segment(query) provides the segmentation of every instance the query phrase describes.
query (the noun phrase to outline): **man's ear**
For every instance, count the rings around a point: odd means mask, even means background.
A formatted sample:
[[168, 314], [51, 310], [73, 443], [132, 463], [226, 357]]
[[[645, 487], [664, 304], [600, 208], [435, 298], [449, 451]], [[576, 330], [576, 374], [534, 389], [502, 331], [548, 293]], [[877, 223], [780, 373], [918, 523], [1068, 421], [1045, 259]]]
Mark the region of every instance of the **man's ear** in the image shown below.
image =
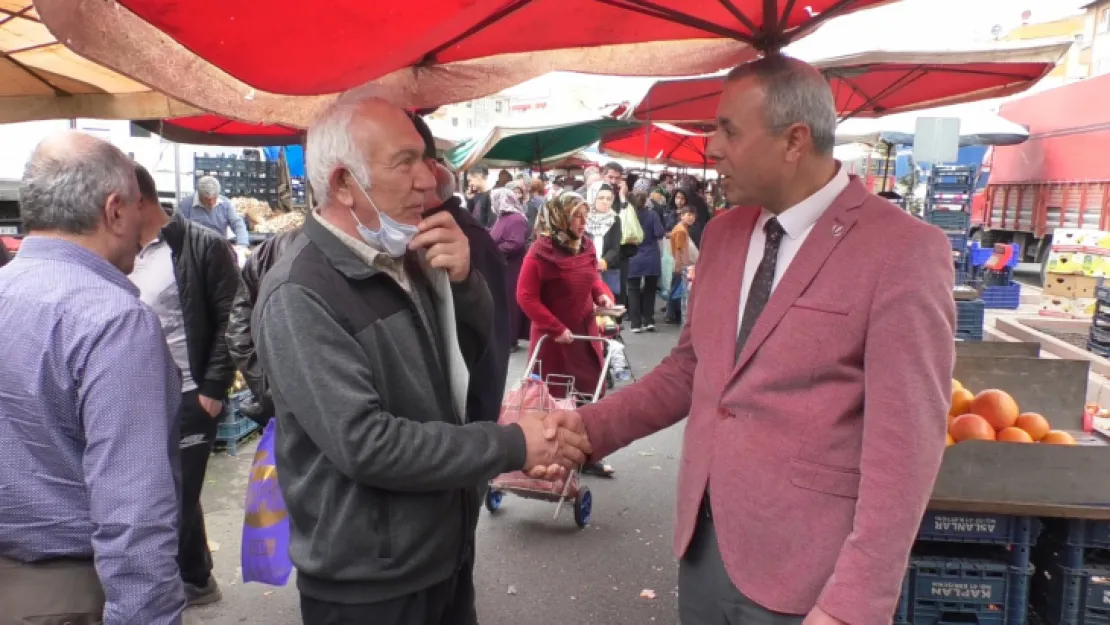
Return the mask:
[[106, 198], [102, 213], [104, 217], [104, 223], [109, 231], [116, 234], [122, 234], [125, 228], [123, 212], [124, 206], [121, 196], [117, 193], [112, 193]]
[[341, 169], [337, 169], [332, 172], [329, 181], [329, 186], [333, 191], [334, 196], [337, 201], [344, 206], [351, 208], [355, 205], [353, 186], [358, 184], [354, 178], [347, 170]]

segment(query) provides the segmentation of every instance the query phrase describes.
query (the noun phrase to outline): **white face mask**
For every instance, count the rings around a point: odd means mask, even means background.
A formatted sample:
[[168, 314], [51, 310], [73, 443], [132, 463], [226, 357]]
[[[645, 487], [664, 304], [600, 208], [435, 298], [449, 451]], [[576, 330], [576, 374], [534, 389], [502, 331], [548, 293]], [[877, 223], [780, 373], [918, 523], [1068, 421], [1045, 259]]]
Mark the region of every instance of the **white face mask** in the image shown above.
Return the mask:
[[419, 231], [417, 226], [401, 224], [390, 218], [377, 208], [365, 189], [361, 185], [357, 186], [377, 214], [379, 222], [379, 228], [376, 232], [363, 225], [351, 208], [351, 214], [356, 220], [358, 232], [365, 242], [370, 245], [394, 258], [399, 258], [405, 254], [411, 241]]

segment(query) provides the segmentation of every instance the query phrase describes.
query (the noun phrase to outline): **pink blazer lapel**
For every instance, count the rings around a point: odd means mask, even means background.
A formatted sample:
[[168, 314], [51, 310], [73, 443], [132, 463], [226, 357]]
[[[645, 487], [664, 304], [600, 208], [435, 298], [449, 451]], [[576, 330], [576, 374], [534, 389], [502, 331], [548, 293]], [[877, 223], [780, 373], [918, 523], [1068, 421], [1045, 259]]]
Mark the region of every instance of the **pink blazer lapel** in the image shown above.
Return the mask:
[[[848, 186], [818, 220], [772, 294], [766, 306], [760, 315], [731, 371], [729, 383], [733, 382], [760, 345], [765, 341], [788, 310], [814, 279], [830, 254], [845, 237], [856, 221], [851, 211], [861, 205], [868, 196], [866, 189], [854, 176]], [[738, 324], [733, 324], [733, 341], [738, 330]], [[738, 292], [734, 301], [739, 299]]]
[[722, 230], [714, 233], [714, 240], [719, 241], [712, 252], [705, 253], [699, 264], [693, 292], [698, 299], [697, 309], [712, 313], [707, 315], [696, 314], [695, 331], [700, 338], [694, 346], [701, 345], [703, 349], [699, 351], [699, 358], [711, 365], [705, 370], [712, 372], [718, 383], [724, 385], [733, 364], [736, 338], [739, 326], [739, 303], [749, 241], [761, 210], [753, 207], [737, 207], [727, 215], [720, 217]]

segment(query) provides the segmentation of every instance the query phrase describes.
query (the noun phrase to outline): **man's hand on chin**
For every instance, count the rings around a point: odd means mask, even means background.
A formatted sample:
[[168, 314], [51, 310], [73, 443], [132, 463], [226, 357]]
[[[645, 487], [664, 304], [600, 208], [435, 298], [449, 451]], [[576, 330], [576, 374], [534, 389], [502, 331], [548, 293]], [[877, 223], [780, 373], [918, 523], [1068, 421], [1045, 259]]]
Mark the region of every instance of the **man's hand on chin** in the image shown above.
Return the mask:
[[848, 624], [829, 615], [819, 608], [815, 606], [803, 621], [802, 625], [848, 625]]
[[445, 270], [452, 282], [458, 283], [466, 280], [470, 272], [470, 252], [468, 240], [450, 213], [442, 210], [421, 221], [418, 226], [419, 232], [409, 244], [410, 249], [418, 249], [422, 248], [427, 250], [427, 263], [433, 268]]

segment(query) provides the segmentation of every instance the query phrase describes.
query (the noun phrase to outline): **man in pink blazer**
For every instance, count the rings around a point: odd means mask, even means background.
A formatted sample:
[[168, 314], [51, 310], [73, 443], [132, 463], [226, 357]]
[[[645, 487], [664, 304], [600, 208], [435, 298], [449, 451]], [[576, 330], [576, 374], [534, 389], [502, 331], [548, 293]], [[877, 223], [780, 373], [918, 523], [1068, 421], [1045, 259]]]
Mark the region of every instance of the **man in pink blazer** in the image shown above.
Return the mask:
[[730, 74], [719, 108], [718, 130], [709, 145], [730, 204], [742, 206], [713, 219], [706, 230], [689, 307], [690, 319], [672, 353], [644, 379], [598, 403], [547, 417], [551, 437], [557, 425], [585, 431], [598, 458], [688, 417], [679, 477], [674, 548], [680, 563], [679, 602], [682, 625], [748, 625], [800, 623], [807, 625], [890, 625], [910, 552], [942, 458], [954, 356], [953, 266], [947, 236], [871, 194], [832, 157], [837, 114], [828, 85], [817, 71], [800, 61], [774, 56], [739, 67]]

